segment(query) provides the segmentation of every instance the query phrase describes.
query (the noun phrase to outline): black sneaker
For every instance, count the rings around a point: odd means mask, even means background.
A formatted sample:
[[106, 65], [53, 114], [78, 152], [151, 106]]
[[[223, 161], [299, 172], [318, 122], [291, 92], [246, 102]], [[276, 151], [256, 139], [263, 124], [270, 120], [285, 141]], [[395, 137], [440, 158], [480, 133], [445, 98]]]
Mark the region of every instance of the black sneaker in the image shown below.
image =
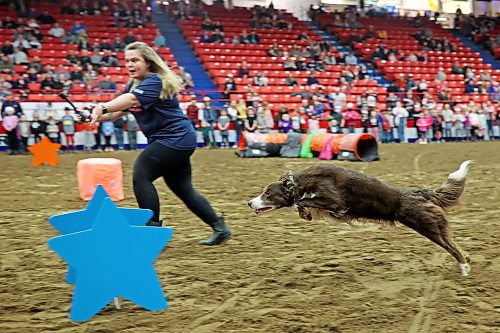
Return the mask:
[[220, 216], [217, 221], [211, 226], [213, 230], [212, 236], [208, 239], [200, 241], [199, 244], [204, 245], [210, 246], [219, 245], [224, 243], [232, 238], [232, 234], [227, 226], [224, 221], [224, 217]]
[[162, 225], [163, 220], [157, 221], [156, 221], [151, 220], [147, 222], [146, 225], [147, 226], [157, 227], [161, 227]]

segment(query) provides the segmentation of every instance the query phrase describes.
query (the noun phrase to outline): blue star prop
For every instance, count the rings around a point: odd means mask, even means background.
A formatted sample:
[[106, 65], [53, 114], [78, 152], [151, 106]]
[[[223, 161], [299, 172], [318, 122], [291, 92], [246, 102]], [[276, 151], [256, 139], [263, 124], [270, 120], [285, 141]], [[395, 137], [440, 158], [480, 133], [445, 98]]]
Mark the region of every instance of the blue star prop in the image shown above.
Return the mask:
[[153, 262], [172, 236], [173, 230], [166, 228], [158, 228], [135, 226], [130, 226], [125, 216], [131, 211], [118, 209], [110, 198], [104, 198], [96, 217], [92, 229], [55, 237], [49, 240], [49, 246], [78, 272], [76, 280], [70, 317], [75, 321], [85, 321], [89, 319], [109, 303], [113, 298], [121, 296], [149, 310], [160, 310], [168, 307], [159, 281], [153, 266]]
[[[62, 234], [68, 234], [91, 229], [95, 219], [104, 199], [109, 197], [103, 186], [99, 184], [96, 189], [91, 200], [89, 201], [85, 210], [84, 210], [56, 215], [49, 217], [49, 223]], [[151, 210], [146, 209], [126, 208], [119, 207], [118, 209], [123, 212], [130, 225], [140, 226], [144, 226], [147, 221], [151, 218], [153, 214]], [[66, 278], [67, 283], [74, 283], [76, 278], [76, 271], [73, 267], [69, 266]]]

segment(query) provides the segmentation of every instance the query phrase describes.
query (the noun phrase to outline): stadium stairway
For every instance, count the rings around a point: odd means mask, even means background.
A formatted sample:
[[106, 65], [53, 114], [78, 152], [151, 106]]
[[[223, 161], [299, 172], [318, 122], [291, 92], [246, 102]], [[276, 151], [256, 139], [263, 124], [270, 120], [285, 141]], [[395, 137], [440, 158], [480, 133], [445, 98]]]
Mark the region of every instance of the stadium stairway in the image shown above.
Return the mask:
[[199, 91], [208, 91], [203, 95], [207, 95], [214, 99], [221, 99], [222, 97], [218, 90], [204, 69], [176, 24], [169, 15], [162, 13], [157, 13], [155, 18], [158, 28], [165, 38], [167, 46], [174, 56], [179, 66], [184, 67], [186, 71], [191, 74], [195, 86], [194, 90]]
[[[332, 36], [323, 30], [311, 21], [305, 21], [304, 23], [306, 24], [317, 33], [325, 40], [335, 47], [339, 52], [346, 53], [350, 52], [343, 44], [339, 42]], [[358, 57], [356, 57], [359, 65], [365, 65], [369, 74], [371, 79], [376, 80], [380, 86], [384, 86], [385, 87], [389, 86], [390, 81], [388, 80], [381, 74], [369, 63], [363, 61]]]
[[492, 68], [495, 69], [500, 69], [500, 62], [495, 59], [493, 55], [492, 55], [484, 49], [472, 41], [463, 34], [457, 29], [454, 29], [450, 30], [452, 35], [456, 38], [457, 38], [461, 41], [463, 45], [467, 47], [473, 51], [479, 53], [484, 62], [487, 63], [491, 64]]

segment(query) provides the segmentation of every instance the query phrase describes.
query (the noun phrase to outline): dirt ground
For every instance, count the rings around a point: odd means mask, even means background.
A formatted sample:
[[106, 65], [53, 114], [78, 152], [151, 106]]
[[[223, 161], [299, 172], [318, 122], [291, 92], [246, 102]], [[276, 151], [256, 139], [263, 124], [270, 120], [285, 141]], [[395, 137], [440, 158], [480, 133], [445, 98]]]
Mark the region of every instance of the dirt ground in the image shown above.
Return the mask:
[[79, 159], [91, 157], [115, 157], [123, 160], [126, 198], [119, 207], [136, 207], [131, 186], [131, 171], [136, 152], [61, 155], [61, 166], [31, 168], [31, 156], [0, 156], [0, 332], [140, 332], [294, 332], [397, 332], [417, 333], [500, 332], [500, 203], [500, 143], [451, 143], [430, 145], [385, 145], [380, 147], [381, 161], [372, 163], [330, 162], [377, 176], [394, 185], [436, 187], [466, 159], [474, 159], [461, 203], [449, 213], [457, 242], [471, 255], [472, 271], [470, 277], [462, 277], [457, 263], [445, 251], [403, 226], [391, 227], [372, 224], [349, 226], [320, 221], [308, 223], [289, 210], [277, 211], [258, 217], [246, 205], [247, 200], [259, 194], [264, 185], [277, 179], [287, 170], [296, 170], [320, 162], [316, 159], [239, 159], [229, 150], [196, 152], [193, 161], [195, 185], [227, 219], [234, 232], [234, 239], [223, 246], [211, 248], [201, 247], [196, 243], [210, 234], [209, 228], [196, 218], [158, 180], [157, 185], [161, 196], [162, 216], [175, 231], [174, 238], [154, 263], [170, 306], [166, 311], [151, 312], [123, 299], [121, 311], [109, 306], [86, 323], [75, 323], [68, 320], [73, 286], [64, 281], [66, 265], [47, 245], [47, 241], [58, 234], [47, 221], [50, 215], [83, 209], [86, 203], [79, 199], [76, 182], [76, 164]]

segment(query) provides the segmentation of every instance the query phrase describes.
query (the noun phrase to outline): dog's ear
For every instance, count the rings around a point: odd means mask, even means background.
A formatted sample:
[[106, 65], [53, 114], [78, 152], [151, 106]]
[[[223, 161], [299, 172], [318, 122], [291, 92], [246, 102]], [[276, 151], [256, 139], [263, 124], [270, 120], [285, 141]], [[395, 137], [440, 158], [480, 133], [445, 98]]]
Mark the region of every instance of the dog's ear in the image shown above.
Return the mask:
[[290, 169], [289, 171], [284, 174], [285, 175], [280, 176], [279, 181], [285, 183], [290, 180], [290, 176], [292, 175], [292, 171]]
[[281, 176], [279, 180], [282, 184], [282, 188], [284, 192], [291, 196], [293, 196], [294, 188], [295, 184], [293, 184], [292, 179], [293, 174], [291, 170], [288, 171], [288, 172]]

